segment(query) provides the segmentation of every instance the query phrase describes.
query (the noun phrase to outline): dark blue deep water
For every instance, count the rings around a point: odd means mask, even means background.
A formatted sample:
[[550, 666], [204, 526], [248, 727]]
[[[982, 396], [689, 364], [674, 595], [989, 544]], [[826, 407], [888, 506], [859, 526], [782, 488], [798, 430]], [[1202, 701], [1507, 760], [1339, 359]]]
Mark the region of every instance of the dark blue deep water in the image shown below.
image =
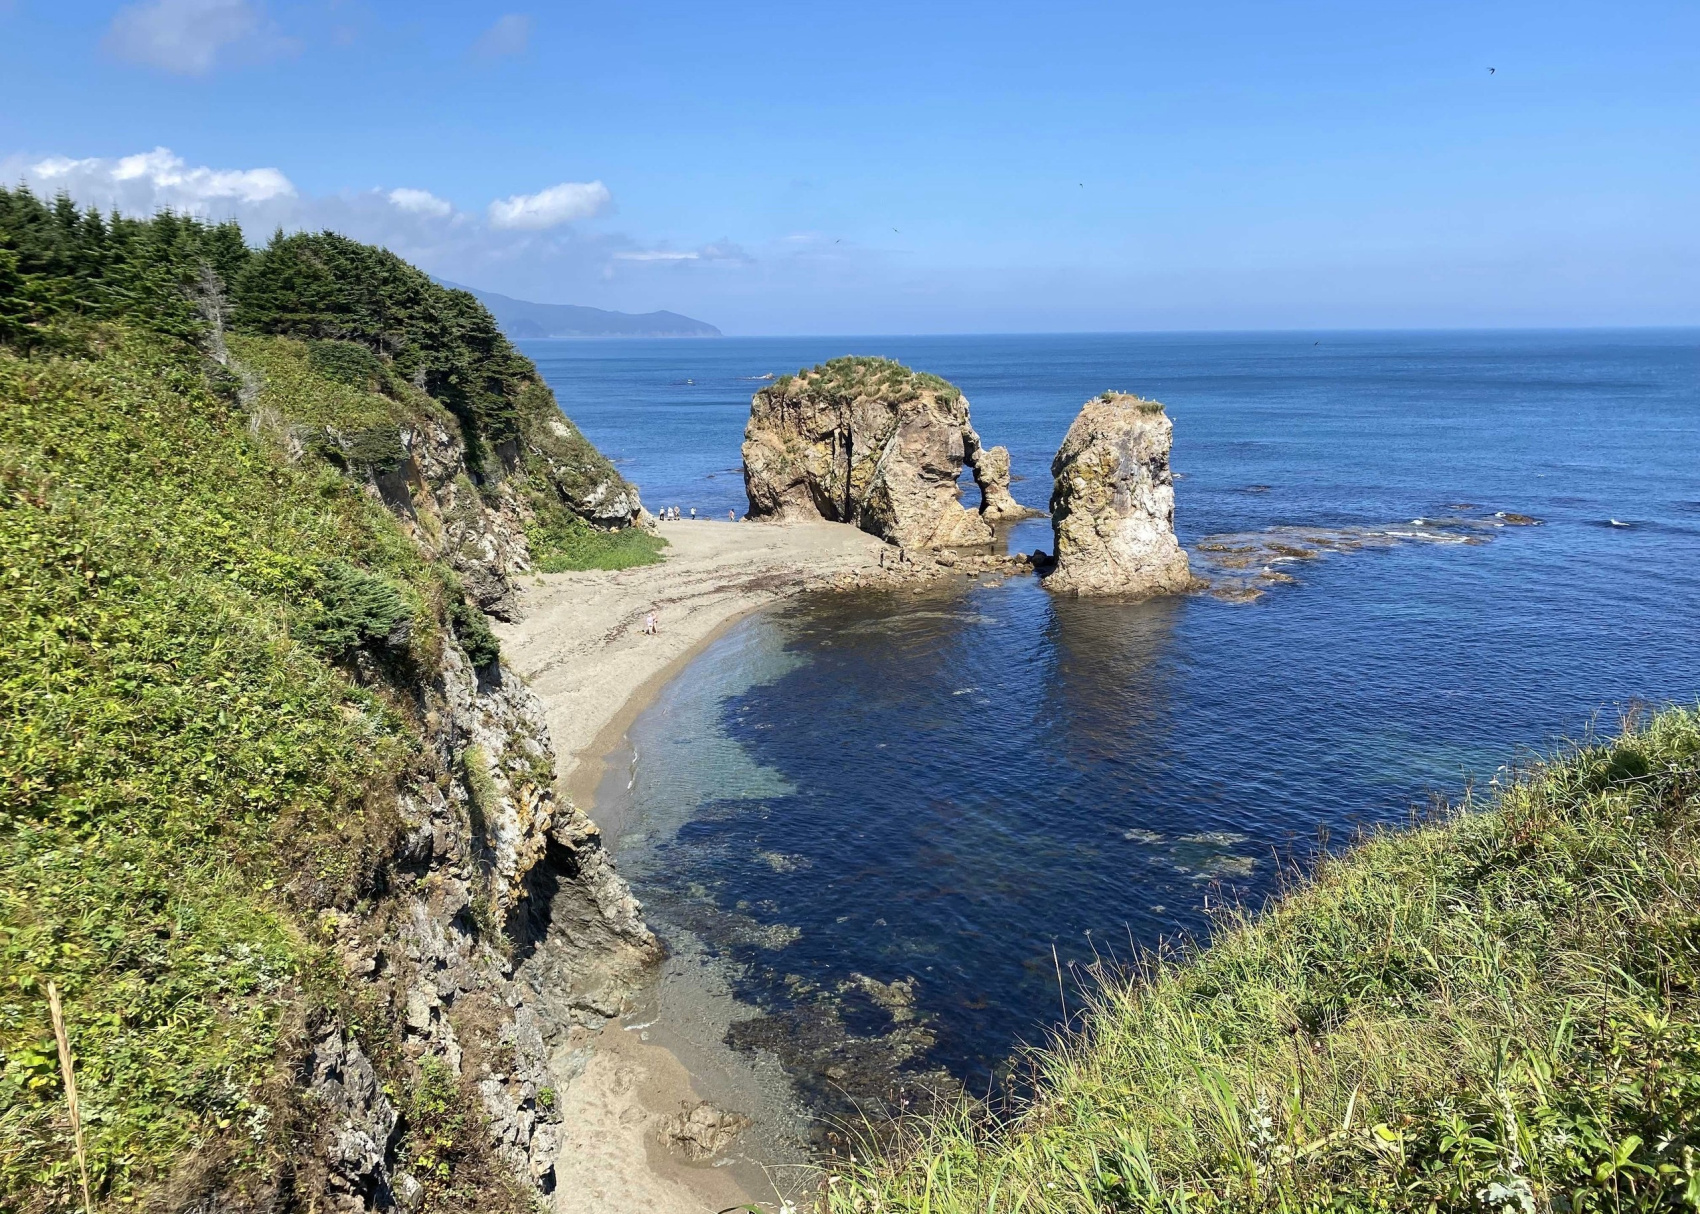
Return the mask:
[[[656, 505], [743, 509], [737, 445], [756, 378], [844, 353], [883, 353], [949, 378], [967, 392], [981, 436], [1012, 449], [1018, 499], [1044, 505], [1050, 457], [1082, 401], [1108, 387], [1163, 399], [1176, 425], [1177, 528], [1183, 541], [1279, 526], [1378, 528], [1419, 517], [1520, 512], [1543, 525], [1493, 530], [1478, 544], [1409, 543], [1285, 567], [1299, 579], [1247, 604], [1200, 596], [1132, 604], [1056, 601], [1028, 578], [896, 594], [807, 596], [744, 622], [703, 654], [633, 727], [636, 828], [619, 858], [664, 935], [689, 933], [729, 965], [739, 994], [768, 1013], [741, 1043], [776, 1049], [808, 1089], [872, 1089], [881, 1071], [945, 1071], [981, 1090], [1020, 1041], [1036, 1042], [1061, 1016], [1054, 949], [1062, 967], [1203, 928], [1206, 898], [1262, 899], [1280, 882], [1282, 862], [1490, 780], [1503, 765], [1616, 721], [1629, 706], [1700, 699], [1700, 333], [1686, 332], [1085, 336], [525, 343], [569, 413]], [[1043, 519], [1013, 537], [1021, 548], [1050, 547]]]

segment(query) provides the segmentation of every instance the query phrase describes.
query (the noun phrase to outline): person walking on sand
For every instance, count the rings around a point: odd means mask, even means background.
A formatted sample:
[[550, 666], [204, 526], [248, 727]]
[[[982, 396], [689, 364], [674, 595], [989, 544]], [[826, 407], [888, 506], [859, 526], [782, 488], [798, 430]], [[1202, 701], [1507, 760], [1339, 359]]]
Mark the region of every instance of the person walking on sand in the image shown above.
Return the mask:
[[697, 508], [693, 506], [690, 509], [690, 517], [691, 521], [696, 521], [697, 517]]
[[642, 624], [642, 630], [645, 635], [658, 635], [658, 630], [657, 611], [653, 609], [644, 616]]

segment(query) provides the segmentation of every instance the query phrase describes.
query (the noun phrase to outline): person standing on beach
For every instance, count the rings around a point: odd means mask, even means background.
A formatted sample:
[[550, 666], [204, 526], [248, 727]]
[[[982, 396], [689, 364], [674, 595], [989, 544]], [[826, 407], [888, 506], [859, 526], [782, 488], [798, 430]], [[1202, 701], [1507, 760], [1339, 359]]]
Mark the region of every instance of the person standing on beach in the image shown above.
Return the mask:
[[697, 510], [694, 506], [690, 508], [690, 517], [691, 521], [696, 521], [697, 517]]
[[642, 624], [642, 630], [645, 635], [658, 635], [658, 630], [657, 611], [653, 609], [645, 615]]
[[729, 508], [728, 513], [728, 521], [735, 521], [735, 511]]

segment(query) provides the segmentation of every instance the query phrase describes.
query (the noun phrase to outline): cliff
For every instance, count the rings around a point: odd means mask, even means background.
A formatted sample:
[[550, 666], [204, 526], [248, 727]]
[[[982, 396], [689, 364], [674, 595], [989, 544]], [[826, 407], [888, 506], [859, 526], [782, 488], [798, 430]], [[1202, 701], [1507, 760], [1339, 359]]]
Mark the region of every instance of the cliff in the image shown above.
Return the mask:
[[[950, 383], [884, 358], [840, 358], [774, 382], [754, 395], [742, 450], [751, 517], [785, 520], [816, 519], [848, 523], [905, 548], [930, 549], [988, 544], [994, 538], [989, 519], [1011, 517], [1019, 509], [1008, 496], [1008, 454], [1000, 448], [985, 450], [970, 421], [968, 400]], [[970, 512], [961, 504], [958, 480], [965, 464], [971, 465], [982, 492], [982, 510]]]
[[483, 612], [512, 612], [512, 581], [564, 534], [580, 545], [622, 537], [641, 509], [636, 493], [580, 435], [478, 305], [383, 252], [327, 235], [282, 238], [252, 253], [234, 229], [173, 217], [109, 219], [0, 190], [0, 550], [6, 587], [0, 645], [0, 1207], [28, 1212], [73, 1208], [79, 1184], [43, 992], [50, 981], [63, 991], [96, 1200], [165, 1209], [527, 1210], [551, 1185], [559, 1134], [550, 1053], [611, 1014], [655, 946], [586, 817], [555, 794], [554, 753], [539, 702], [504, 664]]
[[1054, 484], [1051, 506], [1055, 544], [1055, 568], [1044, 580], [1048, 589], [1078, 595], [1143, 595], [1187, 591], [1198, 585], [1174, 534], [1174, 492], [1169, 460], [1173, 426], [1160, 404], [1123, 393], [1107, 392], [1085, 404], [1070, 427], [1052, 465]]

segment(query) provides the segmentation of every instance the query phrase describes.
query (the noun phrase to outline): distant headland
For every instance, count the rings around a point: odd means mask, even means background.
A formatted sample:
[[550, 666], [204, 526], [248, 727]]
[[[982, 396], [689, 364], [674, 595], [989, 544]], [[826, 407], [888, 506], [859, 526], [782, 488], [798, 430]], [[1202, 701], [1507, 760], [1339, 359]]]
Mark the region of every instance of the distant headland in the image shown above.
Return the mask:
[[713, 325], [668, 311], [632, 314], [577, 305], [539, 303], [517, 299], [440, 279], [443, 286], [470, 292], [491, 314], [509, 339], [572, 337], [670, 337], [713, 338], [722, 337], [721, 331]]

